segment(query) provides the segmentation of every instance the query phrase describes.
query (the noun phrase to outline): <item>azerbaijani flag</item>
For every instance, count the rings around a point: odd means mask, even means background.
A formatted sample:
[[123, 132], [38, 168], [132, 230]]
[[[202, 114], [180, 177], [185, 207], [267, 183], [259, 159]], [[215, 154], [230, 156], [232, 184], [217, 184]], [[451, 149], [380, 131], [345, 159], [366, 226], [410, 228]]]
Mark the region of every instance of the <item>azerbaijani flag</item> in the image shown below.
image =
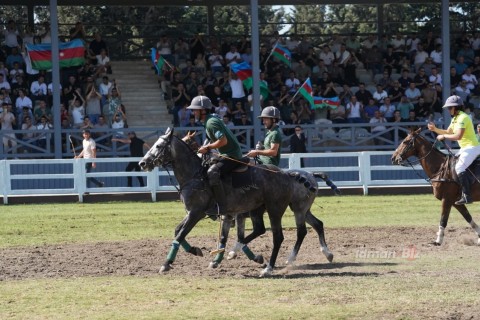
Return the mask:
[[[242, 80], [243, 84], [247, 90], [249, 90], [253, 87], [252, 68], [247, 62], [241, 62], [243, 63], [239, 63], [231, 65], [231, 68], [233, 72], [237, 75], [240, 80]], [[260, 93], [264, 99], [265, 101], [270, 93], [270, 92], [266, 84], [262, 81], [260, 81]]]
[[[69, 42], [59, 42], [59, 60], [60, 68], [65, 67], [82, 66], [85, 62], [85, 48], [81, 39], [75, 39]], [[51, 43], [45, 43], [43, 44], [27, 44], [27, 50], [33, 69], [38, 70], [48, 70], [52, 68], [52, 54]]]
[[336, 109], [340, 104], [340, 100], [338, 96], [329, 98], [327, 98], [319, 96], [315, 96], [314, 98], [314, 102], [313, 109], [328, 107], [332, 109]]
[[156, 49], [157, 48], [152, 48], [151, 55], [152, 62], [155, 67], [157, 71], [158, 75], [162, 75], [163, 66], [165, 63], [165, 59], [160, 55]]
[[274, 47], [273, 50], [272, 55], [289, 66], [290, 68], [292, 59], [291, 56], [291, 52], [286, 48], [285, 48], [278, 44], [278, 42], [277, 42]]
[[307, 78], [300, 88], [299, 88], [298, 92], [309, 102], [310, 106], [314, 106], [313, 90], [310, 78]]

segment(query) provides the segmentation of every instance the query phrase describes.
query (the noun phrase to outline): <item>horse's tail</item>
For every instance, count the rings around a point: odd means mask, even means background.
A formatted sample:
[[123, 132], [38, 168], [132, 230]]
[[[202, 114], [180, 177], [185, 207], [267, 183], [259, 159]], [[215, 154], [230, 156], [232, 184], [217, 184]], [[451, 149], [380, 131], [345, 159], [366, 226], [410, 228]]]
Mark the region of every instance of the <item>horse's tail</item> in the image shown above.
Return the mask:
[[331, 181], [326, 173], [322, 172], [312, 172], [313, 176], [317, 178], [319, 178], [325, 181], [326, 184], [333, 190], [336, 195], [341, 195], [341, 192], [335, 184]]

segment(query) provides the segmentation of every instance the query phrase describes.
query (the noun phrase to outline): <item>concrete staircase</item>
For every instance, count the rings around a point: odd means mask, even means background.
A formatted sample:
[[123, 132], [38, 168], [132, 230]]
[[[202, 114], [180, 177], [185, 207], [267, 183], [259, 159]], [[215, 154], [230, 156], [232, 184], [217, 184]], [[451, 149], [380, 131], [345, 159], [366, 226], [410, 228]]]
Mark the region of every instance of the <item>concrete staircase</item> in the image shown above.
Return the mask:
[[139, 127], [145, 127], [164, 128], [172, 126], [172, 115], [168, 114], [167, 105], [157, 81], [157, 77], [151, 68], [152, 64], [150, 61], [141, 60], [139, 61], [112, 61], [113, 74], [109, 75], [109, 79], [115, 79], [122, 96], [122, 103], [126, 106], [128, 126], [132, 128]]

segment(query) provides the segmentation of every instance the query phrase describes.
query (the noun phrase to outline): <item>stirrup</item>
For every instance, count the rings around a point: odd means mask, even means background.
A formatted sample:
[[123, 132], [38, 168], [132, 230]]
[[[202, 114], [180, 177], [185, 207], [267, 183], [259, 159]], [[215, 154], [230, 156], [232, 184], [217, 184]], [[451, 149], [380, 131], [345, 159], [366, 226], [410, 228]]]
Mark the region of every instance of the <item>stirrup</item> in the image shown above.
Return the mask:
[[461, 198], [457, 201], [454, 203], [457, 205], [462, 205], [469, 204], [473, 203], [473, 200], [472, 202], [471, 197], [467, 197], [466, 195], [462, 194]]

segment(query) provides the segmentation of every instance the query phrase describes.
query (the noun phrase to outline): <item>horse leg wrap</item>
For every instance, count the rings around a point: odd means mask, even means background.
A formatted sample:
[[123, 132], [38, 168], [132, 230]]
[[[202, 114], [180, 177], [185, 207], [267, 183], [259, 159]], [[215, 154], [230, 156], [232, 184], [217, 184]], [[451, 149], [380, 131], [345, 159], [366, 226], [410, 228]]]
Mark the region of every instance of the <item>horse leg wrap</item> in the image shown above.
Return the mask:
[[442, 244], [444, 239], [444, 232], [445, 228], [441, 226], [439, 226], [439, 231], [437, 233], [437, 238], [435, 242], [439, 244]]
[[255, 258], [255, 254], [251, 251], [247, 245], [244, 245], [242, 248], [242, 250], [245, 254], [250, 260], [254, 260]]
[[[225, 250], [222, 250], [221, 252], [216, 255], [213, 261], [217, 263], [221, 263], [222, 259], [223, 261]], [[221, 244], [220, 243], [219, 249], [224, 249], [225, 247], [225, 245]]]
[[173, 241], [172, 244], [171, 248], [167, 256], [167, 261], [172, 262], [174, 261], [180, 245], [178, 241]]
[[182, 247], [186, 252], [190, 252], [191, 248], [190, 244], [185, 240], [184, 239], [181, 243], [180, 241], [180, 244]]

